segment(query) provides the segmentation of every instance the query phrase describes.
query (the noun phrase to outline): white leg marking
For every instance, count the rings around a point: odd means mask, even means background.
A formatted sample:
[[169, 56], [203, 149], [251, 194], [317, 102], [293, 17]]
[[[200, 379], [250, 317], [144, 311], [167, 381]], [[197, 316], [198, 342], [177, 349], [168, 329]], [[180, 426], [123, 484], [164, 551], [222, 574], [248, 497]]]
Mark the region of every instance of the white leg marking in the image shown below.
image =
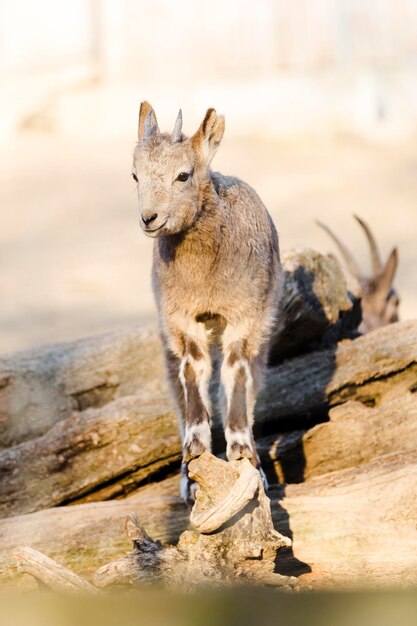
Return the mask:
[[251, 431], [249, 427], [238, 431], [232, 431], [229, 427], [225, 427], [225, 435], [227, 443], [227, 448], [226, 452], [228, 460], [236, 460], [242, 458], [252, 458], [253, 456], [252, 442]]
[[206, 449], [209, 449], [211, 445], [211, 433], [210, 424], [206, 421], [197, 424], [187, 425], [185, 432], [185, 445], [191, 445], [194, 438], [197, 438], [203, 445]]
[[183, 446], [183, 461], [186, 462], [201, 455], [205, 451], [211, 451], [211, 435], [210, 424], [206, 421], [197, 424], [187, 425], [185, 432], [185, 438]]

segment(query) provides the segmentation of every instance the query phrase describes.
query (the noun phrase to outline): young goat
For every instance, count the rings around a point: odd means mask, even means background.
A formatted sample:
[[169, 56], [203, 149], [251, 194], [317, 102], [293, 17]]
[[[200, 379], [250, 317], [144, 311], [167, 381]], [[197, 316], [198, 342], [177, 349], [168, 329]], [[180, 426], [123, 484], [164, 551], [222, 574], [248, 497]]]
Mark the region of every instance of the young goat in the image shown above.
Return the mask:
[[255, 467], [259, 465], [252, 432], [253, 412], [256, 396], [261, 384], [267, 356], [269, 332], [278, 307], [280, 288], [282, 282], [277, 233], [267, 210], [254, 190], [241, 180], [210, 171], [210, 165], [224, 134], [224, 118], [213, 109], [208, 110], [197, 132], [189, 139], [182, 134], [182, 112], [178, 114], [172, 135], [160, 133], [154, 111], [147, 102], [142, 102], [139, 114], [138, 142], [135, 149], [132, 175], [137, 184], [141, 226], [146, 235], [155, 238], [153, 261], [153, 283], [169, 377], [181, 415], [180, 426], [183, 445], [183, 476], [181, 491], [185, 499], [190, 498], [190, 484], [187, 479], [187, 463], [211, 447], [209, 382], [212, 374], [211, 347], [216, 343], [223, 357], [220, 371], [222, 395], [221, 399], [228, 459], [250, 458]]
[[393, 282], [398, 264], [398, 254], [397, 249], [393, 248], [385, 264], [382, 263], [377, 244], [371, 230], [364, 220], [355, 215], [355, 218], [365, 233], [370, 248], [372, 264], [372, 276], [367, 276], [361, 273], [353, 257], [347, 248], [327, 226], [317, 220], [317, 224], [326, 231], [337, 245], [344, 258], [350, 272], [358, 281], [361, 292], [362, 322], [359, 328], [359, 332], [366, 333], [389, 324], [398, 321], [399, 296], [393, 287]]

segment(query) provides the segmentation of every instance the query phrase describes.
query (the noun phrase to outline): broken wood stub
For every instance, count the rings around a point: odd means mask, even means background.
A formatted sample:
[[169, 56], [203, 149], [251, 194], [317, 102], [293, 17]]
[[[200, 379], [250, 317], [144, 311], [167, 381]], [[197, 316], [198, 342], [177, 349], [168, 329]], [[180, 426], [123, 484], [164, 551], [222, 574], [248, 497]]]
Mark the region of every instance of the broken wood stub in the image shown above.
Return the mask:
[[228, 463], [205, 452], [201, 457], [192, 461], [189, 466], [189, 475], [199, 486], [190, 519], [194, 528], [183, 532], [176, 547], [163, 545], [152, 540], [141, 526], [136, 516], [129, 516], [126, 522], [126, 532], [133, 542], [134, 550], [129, 555], [102, 567], [95, 573], [94, 584], [102, 588], [128, 584], [137, 585], [146, 582], [160, 582], [169, 587], [185, 589], [208, 585], [212, 586], [243, 582], [277, 586], [290, 589], [296, 587], [297, 579], [274, 573], [278, 549], [291, 546], [291, 540], [279, 534], [274, 528], [271, 515], [270, 501], [265, 494], [259, 473], [247, 459]]

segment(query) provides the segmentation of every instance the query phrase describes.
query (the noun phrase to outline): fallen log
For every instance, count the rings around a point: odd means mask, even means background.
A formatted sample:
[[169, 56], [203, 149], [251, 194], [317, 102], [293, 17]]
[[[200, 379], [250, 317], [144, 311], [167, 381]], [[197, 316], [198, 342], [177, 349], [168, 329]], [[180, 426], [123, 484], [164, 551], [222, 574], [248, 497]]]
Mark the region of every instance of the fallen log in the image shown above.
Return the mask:
[[414, 451], [402, 454], [387, 454], [361, 466], [317, 476], [305, 483], [289, 485], [285, 488], [285, 496], [272, 503], [272, 508], [278, 516], [274, 518], [277, 529], [286, 534], [283, 525], [288, 524], [293, 542], [293, 553], [288, 553], [288, 562], [285, 567], [283, 554], [279, 571], [283, 574], [295, 575], [300, 569], [300, 563], [308, 564], [311, 571], [302, 578], [313, 587], [371, 588], [379, 586], [392, 587], [417, 585], [417, 536], [416, 529], [417, 491], [417, 453]]
[[96, 500], [125, 496], [148, 478], [180, 459], [181, 451], [177, 429], [177, 417], [170, 406], [162, 402], [145, 405], [138, 395], [119, 399], [100, 409], [88, 409], [58, 423], [43, 436], [4, 450], [0, 454], [0, 516], [31, 512], [59, 504], [67, 503], [93, 491]]
[[91, 407], [100, 407], [113, 400], [134, 393], [140, 393], [144, 400], [157, 396], [162, 397], [167, 395], [163, 373], [163, 361], [158, 334], [155, 328], [147, 328], [108, 334], [68, 343], [45, 347], [0, 357], [0, 447], [6, 447], [43, 434], [57, 422], [68, 417], [75, 411], [82, 411]]
[[176, 475], [160, 482], [145, 486], [136, 495], [120, 500], [79, 504], [67, 507], [56, 507], [29, 514], [12, 517], [0, 521], [0, 580], [4, 586], [9, 581], [15, 580], [14, 562], [10, 555], [17, 547], [29, 545], [84, 577], [91, 578], [97, 568], [127, 553], [130, 548], [130, 543], [123, 531], [123, 521], [127, 515], [133, 511], [137, 511], [142, 523], [150, 534], [165, 543], [176, 543], [181, 533], [187, 528], [189, 521], [189, 511], [178, 495], [178, 485], [179, 477]]
[[[156, 327], [115, 333], [0, 357], [0, 448], [11, 446], [43, 434], [57, 422], [67, 418], [74, 412], [99, 407], [126, 395], [139, 394], [145, 400], [168, 397], [161, 347]], [[339, 326], [340, 317], [348, 314], [352, 305], [347, 296], [345, 280], [341, 269], [335, 260], [311, 250], [285, 254], [283, 263], [285, 279], [283, 304], [272, 342], [272, 360], [307, 349], [328, 330], [333, 331], [333, 343], [341, 334], [334, 335], [334, 328]]]
[[[99, 500], [125, 496], [162, 471], [175, 470], [181, 455], [175, 412], [167, 401], [145, 403], [139, 395], [119, 399], [99, 409], [87, 409], [59, 422], [44, 435], [0, 452], [0, 514], [7, 517], [65, 503], [84, 500]], [[400, 412], [406, 390], [417, 390], [417, 320], [389, 326], [354, 340], [339, 344], [336, 349], [329, 349], [297, 357], [269, 371], [265, 387], [257, 403], [255, 424], [257, 432], [288, 430], [289, 425], [307, 427], [328, 416], [326, 411], [351, 399], [370, 405], [381, 404], [388, 394], [395, 395], [396, 410]], [[415, 441], [415, 431], [411, 428], [414, 414], [411, 407], [403, 440]], [[395, 440], [397, 429], [392, 429]], [[400, 428], [397, 436], [403, 436]]]
[[325, 256], [311, 249], [300, 251], [284, 251], [282, 262], [284, 276], [282, 297], [279, 308], [279, 313], [271, 335], [269, 360], [270, 364], [277, 364], [285, 359], [322, 347], [333, 345], [343, 338], [351, 338], [358, 335], [357, 329], [361, 321], [361, 312], [358, 285], [354, 285], [353, 293], [349, 292], [343, 272], [337, 261], [332, 256]]
[[278, 366], [270, 368], [264, 388], [261, 392], [255, 409], [257, 422], [260, 426], [260, 431], [265, 430], [265, 425], [272, 422], [275, 428], [278, 420], [298, 416], [308, 425], [308, 418], [321, 415], [327, 420], [327, 410], [349, 400], [357, 400], [369, 406], [373, 406], [381, 402], [383, 397], [399, 386], [403, 391], [403, 381], [407, 379], [409, 391], [417, 390], [417, 320], [409, 320], [384, 327], [351, 341], [343, 341], [332, 348], [315, 352], [294, 358]]
[[133, 552], [98, 569], [94, 576], [95, 587], [78, 575], [32, 548], [24, 547], [14, 551], [11, 556], [19, 571], [30, 574], [44, 584], [58, 590], [94, 593], [97, 587], [102, 588], [161, 583], [166, 587], [182, 590], [188, 590], [203, 586], [221, 586], [236, 583], [253, 583], [289, 589], [296, 587], [297, 579], [274, 573], [277, 552], [281, 547], [291, 547], [291, 540], [279, 534], [273, 527], [270, 503], [264, 492], [260, 474], [247, 459], [227, 463], [205, 452], [200, 458], [192, 461], [189, 466], [190, 475], [199, 485], [198, 496], [191, 512], [190, 520], [194, 529], [183, 532], [176, 546], [164, 545], [152, 539], [140, 524], [137, 515], [132, 514], [127, 517], [125, 525], [127, 535], [133, 543]]
[[[270, 491], [272, 518], [279, 533], [293, 540], [292, 548], [281, 548], [276, 571], [283, 575], [297, 576], [301, 587], [324, 588], [374, 588], [379, 586], [408, 585], [417, 583], [417, 536], [415, 530], [415, 514], [417, 503], [417, 452], [389, 454], [354, 468], [327, 473], [300, 484], [283, 485]], [[21, 545], [28, 545], [46, 554], [91, 581], [95, 571], [109, 561], [125, 556], [130, 544], [123, 532], [123, 521], [129, 512], [136, 511], [149, 536], [164, 543], [175, 543], [188, 524], [188, 512], [177, 494], [177, 476], [148, 487], [134, 496], [123, 500], [56, 508], [6, 519], [0, 521], [0, 569], [2, 573], [2, 585], [9, 581], [18, 586], [19, 582], [10, 553]]]
[[268, 474], [268, 479], [273, 482], [285, 483], [302, 482], [316, 476], [337, 470], [358, 466], [385, 454], [393, 452], [404, 453], [417, 449], [417, 400], [415, 394], [408, 390], [416, 381], [416, 374], [413, 370], [408, 376], [404, 375], [394, 389], [389, 391], [379, 405], [371, 408], [357, 401], [349, 401], [330, 410], [328, 422], [319, 424], [306, 431], [302, 430], [270, 436], [260, 440], [258, 446], [263, 468]]

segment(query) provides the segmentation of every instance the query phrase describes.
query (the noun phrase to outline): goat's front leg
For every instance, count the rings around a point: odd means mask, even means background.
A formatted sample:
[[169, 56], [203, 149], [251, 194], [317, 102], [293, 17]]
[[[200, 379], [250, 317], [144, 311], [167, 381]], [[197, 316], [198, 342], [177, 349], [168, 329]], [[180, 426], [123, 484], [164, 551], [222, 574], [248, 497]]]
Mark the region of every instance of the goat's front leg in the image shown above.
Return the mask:
[[222, 391], [224, 395], [223, 407], [225, 434], [227, 446], [226, 452], [228, 460], [234, 460], [242, 458], [249, 458], [254, 465], [259, 467], [259, 461], [252, 432], [253, 414], [256, 396], [261, 384], [264, 365], [264, 354], [255, 353], [251, 341], [245, 338], [236, 338], [236, 329], [226, 328], [223, 338], [223, 361], [221, 369]]
[[166, 359], [171, 387], [175, 395], [180, 413], [180, 431], [183, 449], [183, 461], [181, 470], [182, 474], [180, 488], [182, 498], [188, 503], [192, 503], [194, 499], [193, 489], [195, 485], [188, 477], [188, 462], [211, 448], [209, 384], [212, 369], [208, 337], [204, 325], [180, 318], [175, 324], [165, 324], [164, 342], [166, 349]]
[[182, 427], [183, 463], [187, 463], [192, 459], [198, 457], [205, 451], [211, 449], [210, 413], [209, 384], [212, 370], [208, 339], [203, 325], [195, 324], [187, 329], [187, 334], [182, 336], [181, 344], [182, 350], [179, 367], [179, 379], [183, 389], [185, 404], [184, 418]]

